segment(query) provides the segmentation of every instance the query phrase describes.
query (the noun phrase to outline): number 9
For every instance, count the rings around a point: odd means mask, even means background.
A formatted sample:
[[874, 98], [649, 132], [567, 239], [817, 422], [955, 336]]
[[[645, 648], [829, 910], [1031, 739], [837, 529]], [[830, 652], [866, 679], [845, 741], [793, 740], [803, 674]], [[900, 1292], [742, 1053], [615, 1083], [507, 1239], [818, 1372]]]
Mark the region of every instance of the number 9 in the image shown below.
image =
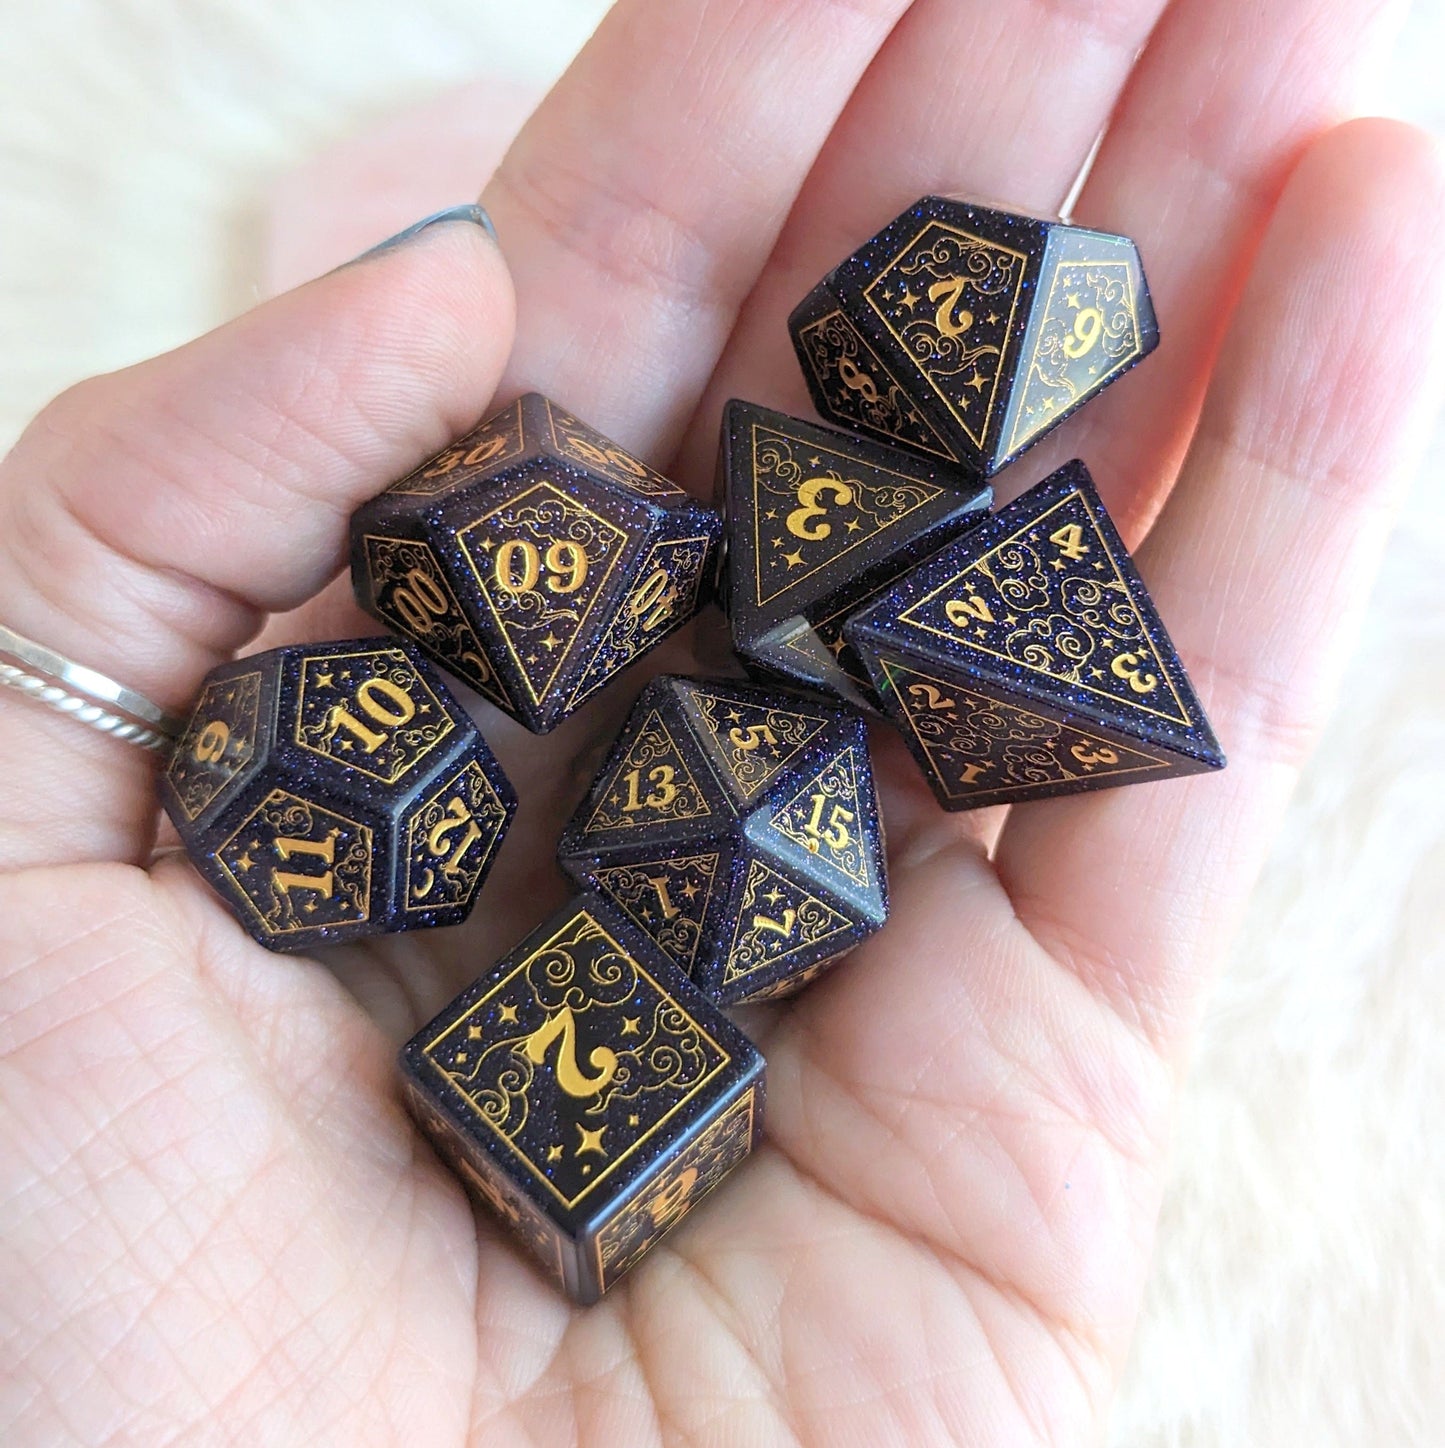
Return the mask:
[[1103, 331], [1103, 315], [1097, 307], [1088, 307], [1081, 310], [1074, 319], [1073, 332], [1063, 343], [1064, 353], [1072, 360], [1080, 359], [1089, 353], [1097, 343]]
[[548, 548], [545, 560], [547, 569], [552, 576], [547, 580], [547, 588], [557, 594], [569, 594], [581, 588], [586, 578], [588, 567], [586, 551], [580, 544], [567, 541], [557, 541]]

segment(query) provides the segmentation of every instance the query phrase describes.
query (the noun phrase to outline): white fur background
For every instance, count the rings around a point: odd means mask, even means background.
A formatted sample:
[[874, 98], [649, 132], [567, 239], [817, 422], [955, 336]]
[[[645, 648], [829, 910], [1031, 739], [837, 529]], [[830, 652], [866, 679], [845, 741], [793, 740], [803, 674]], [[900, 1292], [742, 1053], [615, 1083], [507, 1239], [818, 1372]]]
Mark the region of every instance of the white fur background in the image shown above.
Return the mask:
[[[1313, 764], [1209, 1016], [1180, 1118], [1175, 1163], [1145, 1315], [1115, 1416], [1114, 1443], [1130, 1448], [1445, 1445], [1445, 989], [1445, 590], [1445, 434], [1413, 488], [1336, 716]], [[364, 243], [403, 221], [406, 189], [440, 206], [468, 194], [421, 194], [449, 180], [421, 170], [350, 212], [338, 198], [348, 175], [346, 137], [479, 74], [511, 78], [491, 88], [498, 112], [511, 116], [559, 71], [607, 6], [601, 0], [0, 0], [0, 441], [7, 444], [44, 399], [77, 376], [130, 362], [218, 322], [316, 261], [292, 235], [290, 208], [335, 206], [334, 235]], [[1445, 131], [1445, 0], [1417, 0], [1375, 106]], [[286, 179], [293, 168], [340, 142], [330, 187]]]

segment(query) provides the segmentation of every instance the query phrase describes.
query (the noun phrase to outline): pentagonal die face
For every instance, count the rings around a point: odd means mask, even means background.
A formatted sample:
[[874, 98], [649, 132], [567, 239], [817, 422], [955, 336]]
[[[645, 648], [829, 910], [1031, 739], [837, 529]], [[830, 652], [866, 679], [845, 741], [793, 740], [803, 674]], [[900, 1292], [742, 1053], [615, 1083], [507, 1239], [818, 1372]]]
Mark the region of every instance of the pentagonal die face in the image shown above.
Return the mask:
[[353, 522], [353, 576], [361, 605], [414, 640], [417, 645], [537, 733], [551, 729], [631, 662], [692, 616], [704, 601], [722, 520], [653, 470], [538, 394], [517, 401], [359, 511]]
[[224, 898], [254, 939], [274, 950], [298, 950], [388, 931], [455, 923], [468, 915], [515, 809], [515, 795], [477, 729], [414, 649], [394, 640], [363, 640], [278, 650], [220, 668], [208, 677], [162, 781], [162, 800], [198, 869]]
[[1157, 346], [1158, 330], [1137, 249], [1127, 238], [936, 197], [924, 197], [828, 275], [789, 319], [794, 343], [815, 403], [827, 419], [990, 477]]
[[725, 1004], [790, 994], [883, 925], [888, 910], [880, 823], [862, 719], [815, 695], [720, 680], [661, 678], [644, 689], [621, 735], [563, 836], [558, 857], [568, 874], [612, 902], [711, 997]]

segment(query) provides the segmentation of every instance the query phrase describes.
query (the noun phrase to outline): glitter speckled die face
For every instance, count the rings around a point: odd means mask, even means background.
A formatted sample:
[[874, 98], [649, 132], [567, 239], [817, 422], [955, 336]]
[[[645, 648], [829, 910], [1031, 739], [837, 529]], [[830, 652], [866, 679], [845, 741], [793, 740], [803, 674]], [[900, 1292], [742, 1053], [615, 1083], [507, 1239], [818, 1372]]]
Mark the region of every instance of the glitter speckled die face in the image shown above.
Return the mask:
[[923, 198], [831, 272], [794, 311], [789, 326], [815, 405], [828, 420], [989, 478], [1149, 353], [1158, 343], [1158, 329], [1136, 246], [1126, 238], [934, 196]]
[[527, 394], [363, 507], [352, 521], [352, 574], [360, 606], [394, 628], [534, 732], [548, 732], [623, 669], [694, 615], [706, 600], [722, 529], [720, 515], [541, 395]]
[[297, 951], [381, 933], [459, 923], [468, 916], [516, 808], [516, 795], [473, 722], [411, 645], [387, 638], [291, 647], [260, 654], [216, 669], [206, 678], [185, 733], [176, 745], [160, 784], [162, 801], [196, 867], [224, 899], [253, 938], [274, 951]]
[[644, 689], [590, 792], [562, 835], [558, 860], [573, 879], [610, 899], [713, 999], [728, 1004], [791, 994], [884, 925], [888, 904], [882, 835], [863, 720], [817, 695], [732, 681], [663, 677]]
[[409, 1106], [437, 1148], [561, 1290], [582, 1303], [595, 1301], [752, 1151], [763, 1124], [764, 1062], [750, 1042], [608, 903], [584, 894], [555, 915], [423, 1028], [400, 1053]]
[[845, 617], [911, 567], [984, 518], [992, 493], [950, 469], [845, 433], [736, 400], [724, 409], [718, 473], [719, 500], [725, 503], [728, 543], [723, 592], [735, 647], [750, 669], [761, 675], [828, 691], [860, 707], [878, 707], [865, 672], [841, 636]]
[[955, 810], [1068, 794], [1222, 768], [1225, 760], [1186, 672], [1082, 462], [1073, 461], [1039, 484], [972, 533], [901, 580], [887, 595], [849, 620], [845, 631], [945, 809]]

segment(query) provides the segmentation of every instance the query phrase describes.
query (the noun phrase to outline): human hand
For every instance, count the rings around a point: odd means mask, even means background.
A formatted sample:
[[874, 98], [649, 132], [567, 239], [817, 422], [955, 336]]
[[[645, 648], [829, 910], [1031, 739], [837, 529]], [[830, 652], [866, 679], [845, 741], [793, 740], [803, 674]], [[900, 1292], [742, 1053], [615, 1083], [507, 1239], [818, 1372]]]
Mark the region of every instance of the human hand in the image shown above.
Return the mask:
[[0, 1092], [0, 1337], [13, 1373], [0, 1390], [0, 1436], [7, 1444], [613, 1442], [1076, 1443], [1097, 1435], [1137, 1307], [1159, 1194], [1170, 1107], [1194, 1020], [1332, 686], [1388, 524], [1390, 496], [1423, 439], [1445, 353], [1438, 303], [1445, 170], [1416, 133], [1378, 121], [1329, 132], [1383, 23], [1374, 4], [1175, 0], [1136, 67], [1161, 0], [1099, 0], [1082, 7], [888, 0], [624, 0], [487, 191], [516, 284], [518, 335], [506, 268], [479, 230], [453, 225], [314, 283], [165, 358], [73, 390], [45, 412], [0, 471], [0, 619], [176, 707], [273, 612], [272, 638], [374, 633], [337, 586], [292, 616], [341, 566], [348, 512], [510, 393], [535, 385], [703, 492], [727, 395], [807, 411], [782, 318], [823, 271], [921, 192], [952, 189], [1050, 209], [1117, 102], [1079, 217], [1138, 238], [1165, 332], [1160, 352], [1015, 468], [1014, 492], [1069, 454], [1086, 458], [1140, 563], [1231, 759], [1225, 775], [1030, 805], [1007, 816], [943, 816], [896, 739], [879, 730], [875, 749], [892, 849], [893, 921], [795, 1005], [750, 1016], [769, 1057], [769, 1144], [599, 1307], [570, 1310], [470, 1207], [407, 1124], [393, 1092], [392, 1045], [538, 920], [564, 891], [550, 852], [589, 771], [572, 761], [616, 725], [643, 670], [542, 742], [477, 706], [524, 804], [470, 928], [337, 953], [328, 968], [255, 948], [177, 855], [152, 860], [155, 792], [147, 759], [0, 692]]

